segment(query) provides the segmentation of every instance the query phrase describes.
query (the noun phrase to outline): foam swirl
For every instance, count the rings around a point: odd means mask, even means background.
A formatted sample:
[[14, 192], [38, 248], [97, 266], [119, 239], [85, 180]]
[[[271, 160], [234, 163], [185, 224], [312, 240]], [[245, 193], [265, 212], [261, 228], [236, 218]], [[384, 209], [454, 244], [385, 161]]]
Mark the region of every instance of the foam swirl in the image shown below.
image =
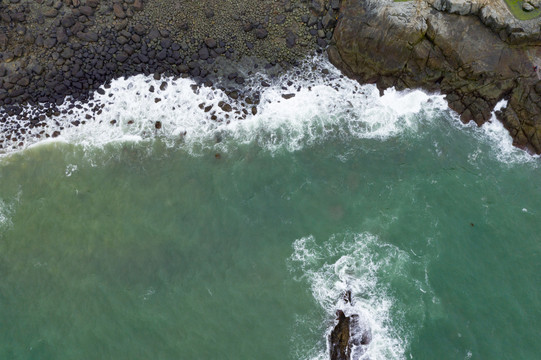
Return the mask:
[[[295, 275], [297, 280], [307, 282], [316, 301], [326, 313], [325, 339], [329, 336], [334, 325], [333, 320], [337, 309], [341, 309], [347, 316], [358, 314], [362, 327], [369, 329], [372, 335], [372, 341], [362, 352], [360, 359], [405, 359], [410, 333], [404, 326], [404, 320], [397, 309], [397, 299], [391, 295], [389, 283], [401, 275], [412, 261], [408, 254], [392, 245], [381, 243], [377, 237], [369, 233], [349, 233], [334, 235], [321, 246], [312, 235], [296, 240], [293, 244], [294, 251], [289, 260], [290, 269]], [[317, 349], [310, 355], [311, 359], [328, 359], [328, 344], [326, 349]], [[344, 304], [342, 299], [346, 290], [352, 291], [353, 304]], [[414, 280], [408, 280], [411, 287], [417, 286]]]

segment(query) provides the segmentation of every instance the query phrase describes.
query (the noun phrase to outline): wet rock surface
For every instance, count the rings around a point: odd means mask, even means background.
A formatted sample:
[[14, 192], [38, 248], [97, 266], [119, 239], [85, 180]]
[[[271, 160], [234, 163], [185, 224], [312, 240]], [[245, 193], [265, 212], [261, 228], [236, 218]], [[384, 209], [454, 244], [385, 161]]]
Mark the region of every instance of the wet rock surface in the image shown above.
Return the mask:
[[376, 83], [381, 90], [393, 86], [399, 89], [412, 88], [422, 88], [429, 91], [440, 91], [445, 94], [451, 108], [459, 113], [463, 122], [475, 121], [479, 125], [490, 120], [492, 111], [497, 102], [503, 99], [508, 100], [508, 106], [496, 114], [513, 137], [515, 145], [537, 154], [541, 153], [541, 88], [540, 81], [541, 51], [540, 18], [523, 22], [514, 18], [504, 6], [503, 1], [482, 2], [478, 1], [436, 0], [402, 2], [366, 0], [343, 0], [341, 4], [339, 18], [333, 36], [334, 43], [328, 50], [330, 60], [347, 74], [363, 83]]
[[[286, 70], [297, 65], [299, 60], [315, 52], [323, 52], [332, 36], [333, 27], [325, 28], [322, 21], [328, 11], [333, 11], [328, 1], [319, 1], [323, 8], [317, 15], [310, 2], [301, 0], [259, 1], [186, 1], [166, 0], [152, 1], [90, 0], [8, 1], [2, 0], [0, 7], [0, 151], [5, 151], [7, 143], [14, 144], [21, 135], [21, 129], [34, 129], [43, 126], [44, 120], [60, 115], [59, 104], [80, 101], [91, 103], [93, 91], [116, 78], [140, 74], [192, 78], [198, 85], [229, 87], [233, 84], [243, 93], [246, 79], [234, 70], [226, 71], [224, 63], [239, 64], [242, 58], [255, 59], [250, 65], [259, 64], [259, 68], [250, 68], [251, 72]], [[325, 31], [324, 41], [316, 35], [318, 30]], [[255, 114], [258, 110], [250, 105], [247, 111]], [[37, 136], [51, 136], [46, 130]]]
[[[362, 357], [366, 353], [366, 348], [372, 340], [371, 330], [361, 321], [359, 314], [353, 313], [347, 316], [342, 308], [336, 311], [336, 324], [330, 334], [328, 339], [330, 351], [329, 355], [331, 360], [356, 360]], [[343, 308], [349, 308], [353, 303], [351, 292], [348, 289], [343, 296]]]
[[349, 343], [350, 337], [350, 317], [346, 317], [342, 310], [338, 310], [336, 316], [337, 314], [337, 320], [338, 322], [332, 331], [329, 339], [330, 345], [331, 343], [330, 358], [333, 360], [346, 360], [350, 359], [351, 347]]

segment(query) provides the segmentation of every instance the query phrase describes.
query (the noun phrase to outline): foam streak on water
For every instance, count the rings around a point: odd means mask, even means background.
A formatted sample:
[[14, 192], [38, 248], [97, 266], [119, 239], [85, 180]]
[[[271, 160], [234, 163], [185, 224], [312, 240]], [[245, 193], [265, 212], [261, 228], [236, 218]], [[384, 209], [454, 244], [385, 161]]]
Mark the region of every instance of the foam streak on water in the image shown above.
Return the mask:
[[7, 226], [10, 225], [10, 219], [9, 212], [10, 212], [8, 207], [3, 200], [0, 199], [0, 229], [2, 229]]
[[[391, 245], [381, 244], [376, 236], [368, 233], [335, 235], [322, 245], [318, 245], [314, 237], [310, 236], [296, 240], [293, 245], [294, 251], [290, 259], [290, 268], [296, 275], [298, 280], [307, 282], [316, 301], [325, 311], [328, 325], [323, 336], [328, 337], [334, 325], [333, 321], [337, 309], [342, 309], [346, 315], [358, 314], [364, 327], [371, 330], [372, 340], [361, 359], [404, 359], [408, 341], [408, 334], [402, 327], [402, 319], [390, 316], [396, 300], [390, 295], [389, 287], [382, 278], [390, 276], [399, 276], [406, 264], [411, 261], [408, 254]], [[329, 348], [317, 351], [310, 358], [321, 360], [328, 358]], [[344, 307], [343, 296], [346, 289], [352, 292], [353, 304]]]
[[[9, 228], [13, 225], [12, 221], [12, 217], [15, 210], [16, 205], [20, 202], [21, 194], [20, 190], [15, 197], [10, 200], [6, 201], [5, 199], [0, 198], [0, 230], [4, 230]], [[3, 232], [0, 232], [0, 237], [3, 237]]]

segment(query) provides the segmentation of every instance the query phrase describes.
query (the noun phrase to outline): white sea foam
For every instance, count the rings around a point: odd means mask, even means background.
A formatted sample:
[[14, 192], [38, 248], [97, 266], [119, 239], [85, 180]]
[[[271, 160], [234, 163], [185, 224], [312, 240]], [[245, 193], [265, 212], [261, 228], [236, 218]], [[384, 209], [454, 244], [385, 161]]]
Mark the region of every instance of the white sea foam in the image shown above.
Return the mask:
[[[289, 265], [297, 280], [307, 282], [310, 286], [313, 297], [326, 313], [327, 326], [322, 337], [328, 337], [334, 326], [335, 313], [337, 309], [343, 310], [346, 315], [358, 314], [363, 327], [371, 329], [372, 339], [360, 359], [405, 359], [409, 338], [408, 331], [400, 324], [404, 322], [395, 306], [397, 301], [390, 294], [390, 281], [400, 277], [411, 260], [407, 253], [391, 245], [381, 243], [377, 237], [368, 233], [359, 234], [336, 234], [319, 246], [314, 237], [310, 236], [296, 240], [293, 245], [294, 251], [290, 258]], [[310, 359], [327, 359], [329, 353], [328, 344], [326, 349], [316, 349], [309, 355]], [[348, 305], [342, 300], [346, 289], [351, 291], [353, 302]], [[417, 285], [410, 283], [412, 287]]]
[[74, 164], [70, 164], [68, 165], [67, 166], [65, 172], [66, 177], [70, 177], [72, 174], [78, 170], [78, 166]]
[[2, 200], [0, 198], [0, 230], [11, 225], [10, 207]]
[[[37, 133], [45, 130], [40, 139], [57, 131], [61, 133], [55, 140], [92, 147], [98, 147], [115, 142], [138, 141], [159, 137], [171, 146], [183, 146], [196, 155], [200, 150], [215, 147], [224, 152], [231, 144], [256, 143], [270, 151], [282, 149], [294, 151], [331, 137], [348, 138], [370, 138], [385, 139], [416, 127], [415, 113], [439, 111], [447, 108], [442, 96], [426, 94], [420, 91], [400, 92], [389, 90], [381, 97], [374, 85], [361, 86], [356, 82], [340, 75], [337, 69], [322, 59], [314, 59], [305, 63], [301, 71], [287, 73], [278, 79], [265, 78], [261, 75], [254, 75], [250, 80], [252, 89], [260, 93], [261, 98], [255, 116], [251, 112], [251, 105], [244, 104], [248, 114], [244, 115], [240, 106], [228, 113], [219, 108], [220, 101], [232, 103], [223, 90], [203, 87], [194, 90], [194, 83], [188, 79], [166, 79], [166, 86], [162, 86], [163, 81], [141, 75], [114, 80], [109, 89], [102, 88], [104, 94], [95, 93], [93, 105], [101, 107], [99, 114], [91, 109], [88, 104], [78, 103], [76, 108], [63, 108], [69, 113], [46, 119], [46, 127], [32, 129], [25, 135], [18, 138], [12, 146], [21, 141], [27, 146], [44, 140], [37, 139]], [[207, 112], [201, 108], [200, 103], [213, 108]], [[321, 74], [321, 68], [329, 68], [329, 75]], [[260, 83], [262, 79], [272, 85], [264, 88]], [[284, 99], [283, 94], [295, 94], [294, 98]], [[72, 122], [84, 120], [85, 124], [74, 126]], [[155, 122], [160, 122], [162, 128], [156, 129]], [[92, 119], [84, 119], [88, 115], [92, 115]], [[222, 141], [217, 144], [217, 137]]]
[[[471, 132], [480, 144], [488, 144], [491, 149], [491, 152], [500, 162], [508, 164], [525, 163], [537, 164], [538, 155], [531, 155], [525, 151], [517, 148], [513, 144], [513, 140], [511, 136], [500, 121], [496, 117], [495, 112], [504, 108], [508, 105], [506, 100], [501, 100], [495, 107], [490, 120], [480, 127], [473, 122], [464, 125], [460, 122], [458, 114], [454, 114], [455, 122], [458, 126]], [[479, 149], [470, 156], [470, 161], [476, 161], [482, 150]]]
[[[68, 109], [67, 104], [60, 108], [68, 113], [45, 119], [46, 126], [31, 129], [13, 141], [0, 137], [4, 142], [4, 151], [13, 152], [32, 145], [49, 143], [55, 131], [62, 133], [53, 140], [81, 145], [89, 149], [99, 148], [107, 144], [144, 141], [159, 138], [169, 146], [183, 147], [194, 155], [210, 149], [225, 151], [240, 144], [255, 143], [272, 152], [280, 150], [295, 151], [333, 137], [344, 140], [369, 138], [383, 140], [404, 134], [415, 135], [420, 121], [429, 122], [436, 114], [451, 113], [442, 95], [425, 93], [421, 91], [398, 91], [388, 88], [382, 97], [374, 85], [361, 86], [355, 81], [344, 77], [325, 59], [319, 57], [307, 60], [301, 68], [285, 74], [279, 78], [271, 79], [259, 74], [249, 77], [247, 87], [260, 94], [260, 103], [254, 116], [251, 112], [252, 105], [240, 102], [235, 105], [225, 92], [219, 89], [204, 87], [195, 88], [191, 79], [156, 79], [142, 75], [114, 80], [109, 88], [102, 88], [104, 94], [94, 93], [93, 110], [88, 104], [78, 103], [76, 108]], [[489, 145], [498, 160], [506, 163], [529, 162], [537, 159], [514, 147], [510, 135], [495, 117], [479, 129], [474, 123], [463, 125], [455, 114], [453, 123], [470, 132], [480, 143]], [[227, 113], [218, 107], [220, 101], [233, 104], [233, 111]], [[295, 94], [294, 98], [284, 99], [283, 94]], [[271, 85], [265, 88], [259, 83], [264, 80]], [[85, 121], [76, 127], [71, 123], [77, 121]], [[500, 102], [495, 111], [507, 105]], [[327, 75], [322, 74], [321, 69], [328, 69]], [[22, 148], [17, 146], [21, 141], [25, 144]], [[96, 105], [101, 108], [99, 114], [95, 109]], [[155, 125], [158, 121], [161, 126], [158, 130]], [[207, 113], [204, 108], [211, 106]]]

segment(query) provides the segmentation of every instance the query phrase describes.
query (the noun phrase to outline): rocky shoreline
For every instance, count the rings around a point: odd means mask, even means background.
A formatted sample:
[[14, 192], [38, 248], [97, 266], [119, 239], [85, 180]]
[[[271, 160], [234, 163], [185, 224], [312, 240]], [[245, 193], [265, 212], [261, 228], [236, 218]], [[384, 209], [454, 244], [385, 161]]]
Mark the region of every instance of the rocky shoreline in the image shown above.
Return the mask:
[[[340, 2], [287, 0], [279, 1], [184, 1], [166, 0], [154, 1], [132, 0], [48, 0], [36, 1], [2, 0], [0, 6], [0, 106], [4, 109], [0, 115], [0, 151], [8, 146], [24, 146], [22, 140], [31, 130], [37, 138], [61, 135], [62, 126], [52, 134], [45, 130], [45, 120], [68, 112], [78, 100], [92, 104], [92, 92], [116, 78], [144, 74], [159, 79], [163, 76], [192, 78], [199, 85], [219, 88], [232, 95], [232, 101], [245, 97], [252, 100], [247, 109], [256, 113], [257, 97], [246, 85], [246, 79], [236, 68], [248, 62], [252, 72], [264, 72], [272, 76], [292, 67], [309, 54], [324, 51], [331, 39]], [[65, 126], [76, 126], [92, 118], [90, 113], [86, 119], [74, 121]], [[91, 112], [100, 113], [100, 107], [97, 103]], [[230, 104], [223, 104], [224, 111], [231, 111]]]
[[[189, 77], [202, 86], [215, 86], [233, 94], [242, 93], [243, 97], [257, 98], [245, 84], [246, 80], [234, 67], [245, 59], [253, 59], [251, 72], [267, 72], [273, 76], [295, 66], [299, 60], [311, 54], [327, 50], [330, 60], [344, 73], [362, 83], [375, 83], [381, 90], [393, 86], [399, 89], [420, 88], [445, 94], [450, 107], [459, 113], [464, 122], [473, 121], [480, 125], [489, 120], [496, 103], [505, 98], [509, 105], [497, 114], [514, 139], [515, 145], [534, 153], [541, 154], [541, 79], [534, 66], [541, 66], [541, 37], [540, 18], [524, 21], [512, 17], [503, 0], [314, 0], [247, 1], [103, 0], [1, 0], [0, 5], [0, 120], [0, 151], [10, 144], [24, 145], [16, 140], [29, 129], [43, 127], [45, 119], [60, 115], [58, 105], [80, 100], [90, 102], [93, 91], [115, 78], [139, 74], [174, 77]], [[41, 129], [32, 136], [57, 136], [59, 131], [50, 134]], [[99, 114], [100, 109], [97, 104], [92, 111]]]

